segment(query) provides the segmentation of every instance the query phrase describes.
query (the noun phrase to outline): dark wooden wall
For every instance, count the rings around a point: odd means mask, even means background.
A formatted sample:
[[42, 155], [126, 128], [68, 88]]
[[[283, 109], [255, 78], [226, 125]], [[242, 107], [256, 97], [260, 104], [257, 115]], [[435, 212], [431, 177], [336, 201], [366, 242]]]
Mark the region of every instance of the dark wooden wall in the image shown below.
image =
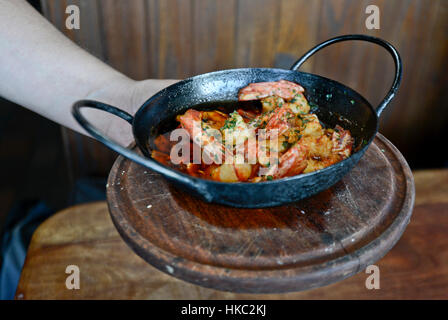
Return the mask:
[[[404, 65], [404, 78], [397, 98], [383, 115], [380, 131], [394, 143], [414, 166], [442, 166], [448, 159], [441, 160], [442, 135], [448, 124], [447, 92], [448, 48], [448, 0], [367, 0], [173, 0], [41, 0], [45, 16], [69, 37], [95, 55], [134, 79], [157, 78], [182, 78], [223, 68], [271, 66], [288, 68], [300, 55], [314, 45], [333, 36], [351, 33], [360, 33], [381, 37], [393, 43], [401, 53]], [[392, 80], [393, 64], [387, 52], [370, 44], [356, 42], [338, 44], [321, 52], [303, 66], [303, 70], [327, 76], [354, 88], [374, 104], [378, 103], [387, 91]], [[104, 153], [101, 148], [69, 132], [65, 132], [75, 172], [107, 171], [113, 156]], [[65, 27], [65, 9], [68, 4], [79, 5], [81, 13], [81, 29], [69, 31]], [[367, 30], [365, 26], [365, 7], [370, 4], [377, 4], [381, 12], [381, 30]], [[91, 155], [97, 159], [96, 165], [82, 160]], [[431, 147], [431, 157], [421, 157]]]

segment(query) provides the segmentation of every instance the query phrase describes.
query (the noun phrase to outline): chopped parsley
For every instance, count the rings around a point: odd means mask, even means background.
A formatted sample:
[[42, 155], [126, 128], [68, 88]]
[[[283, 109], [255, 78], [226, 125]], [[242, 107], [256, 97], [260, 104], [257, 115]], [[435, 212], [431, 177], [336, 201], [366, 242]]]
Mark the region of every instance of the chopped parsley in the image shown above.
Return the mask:
[[318, 109], [319, 108], [318, 105], [312, 102], [309, 102], [310, 110], [311, 113], [315, 113]]
[[308, 119], [303, 119], [302, 117], [302, 125], [305, 125], [309, 122], [311, 121]]
[[237, 111], [235, 111], [230, 114], [230, 118], [228, 118], [225, 122], [224, 126], [221, 128], [222, 130], [229, 129], [233, 129], [235, 126], [237, 122], [236, 115], [239, 115]]

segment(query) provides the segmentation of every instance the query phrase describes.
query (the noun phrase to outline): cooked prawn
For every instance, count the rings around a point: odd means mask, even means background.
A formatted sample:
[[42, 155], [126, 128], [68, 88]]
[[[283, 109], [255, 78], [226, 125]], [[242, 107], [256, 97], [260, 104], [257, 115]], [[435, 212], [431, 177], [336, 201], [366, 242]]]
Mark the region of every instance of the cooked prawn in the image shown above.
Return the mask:
[[305, 147], [297, 143], [280, 157], [278, 164], [271, 166], [265, 175], [268, 179], [272, 178], [276, 179], [288, 176], [293, 176], [299, 174], [303, 172], [307, 165], [307, 159], [308, 151]]
[[[304, 94], [304, 89], [298, 84], [285, 80], [281, 81], [253, 83], [240, 90], [238, 95], [239, 101], [260, 100], [262, 109], [239, 109], [229, 114], [218, 111], [199, 111], [191, 109], [177, 118], [183, 128], [189, 132], [192, 142], [207, 151], [214, 160], [210, 163], [192, 164], [182, 163], [181, 169], [192, 175], [223, 182], [255, 182], [281, 178], [319, 170], [343, 160], [351, 155], [354, 141], [349, 131], [337, 125], [334, 129], [325, 129], [316, 114], [310, 113], [310, 106]], [[170, 145], [161, 137], [157, 142], [165, 153]], [[167, 161], [163, 153], [157, 152], [153, 155], [160, 161]], [[254, 162], [250, 162], [254, 155]]]
[[265, 82], [253, 83], [240, 90], [239, 95], [239, 101], [257, 100], [271, 96], [276, 96], [287, 100], [291, 99], [298, 93], [304, 92], [304, 88], [295, 83], [289, 81], [283, 80], [272, 82]]
[[338, 125], [336, 125], [335, 130], [332, 137], [333, 147], [332, 152], [341, 155], [344, 159], [350, 156], [350, 155], [352, 151], [353, 143], [353, 139], [349, 131], [344, 129]]
[[204, 112], [197, 111], [193, 109], [189, 109], [184, 115], [178, 117], [178, 120], [183, 128], [188, 132], [193, 142], [202, 148], [204, 148], [204, 156], [206, 157], [205, 161], [208, 162], [212, 161], [213, 162], [219, 164], [224, 161], [224, 157], [227, 152], [224, 146], [219, 139], [221, 136], [217, 136], [215, 132], [213, 132], [213, 128], [207, 127], [207, 124], [203, 129], [203, 124], [202, 117]]

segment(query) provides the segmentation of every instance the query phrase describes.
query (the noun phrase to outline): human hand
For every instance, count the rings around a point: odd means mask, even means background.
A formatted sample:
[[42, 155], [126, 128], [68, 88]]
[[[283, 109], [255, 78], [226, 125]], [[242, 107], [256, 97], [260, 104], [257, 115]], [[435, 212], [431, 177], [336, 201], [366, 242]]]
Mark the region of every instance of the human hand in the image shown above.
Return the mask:
[[[129, 79], [118, 79], [98, 89], [93, 91], [84, 98], [86, 99], [99, 101], [114, 106], [127, 112], [133, 115], [146, 100], [164, 88], [178, 81], [179, 80], [160, 80], [152, 79], [140, 81], [133, 81]], [[99, 110], [91, 109], [85, 109], [83, 112], [88, 120], [97, 127], [109, 137], [124, 146], [128, 145], [133, 141], [132, 128], [127, 122], [120, 118]]]

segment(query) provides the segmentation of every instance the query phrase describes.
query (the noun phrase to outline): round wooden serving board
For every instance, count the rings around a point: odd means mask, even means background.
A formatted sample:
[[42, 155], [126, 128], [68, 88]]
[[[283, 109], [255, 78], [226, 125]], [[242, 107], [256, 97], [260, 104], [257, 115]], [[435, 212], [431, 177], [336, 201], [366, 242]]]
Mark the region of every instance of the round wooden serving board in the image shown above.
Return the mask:
[[399, 151], [386, 139], [378, 134], [371, 146], [355, 168], [333, 187], [311, 198], [286, 206], [263, 209], [238, 209], [204, 202], [173, 187], [160, 176], [139, 165], [120, 156], [116, 161], [109, 176], [107, 190], [108, 203], [112, 219], [119, 232], [129, 246], [146, 261], [160, 270], [179, 278], [206, 287], [237, 292], [267, 293], [297, 291], [325, 285], [344, 279], [361, 271], [387, 253], [399, 239], [410, 219], [415, 195], [412, 173]]

